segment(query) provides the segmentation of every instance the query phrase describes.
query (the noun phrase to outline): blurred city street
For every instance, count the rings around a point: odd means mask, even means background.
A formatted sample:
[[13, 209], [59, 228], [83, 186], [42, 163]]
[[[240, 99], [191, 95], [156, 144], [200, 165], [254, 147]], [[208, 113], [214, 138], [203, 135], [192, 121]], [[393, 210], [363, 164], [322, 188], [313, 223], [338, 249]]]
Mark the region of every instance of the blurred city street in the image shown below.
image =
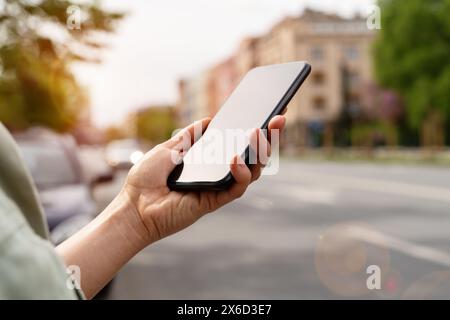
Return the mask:
[[[254, 298], [259, 299], [376, 298], [450, 298], [450, 168], [376, 164], [320, 162], [316, 163], [285, 159], [281, 161], [279, 175], [264, 177], [250, 188], [243, 198], [202, 219], [198, 223], [178, 234], [152, 245], [133, 258], [116, 277], [109, 299], [114, 299], [239, 299]], [[123, 182], [124, 173], [120, 173], [112, 184], [97, 188], [95, 195], [100, 207], [108, 202]], [[380, 265], [382, 289], [369, 291], [366, 287], [367, 265]]]
[[[49, 0], [0, 0], [0, 250], [0, 282], [0, 299], [22, 299], [75, 298], [71, 285], [80, 283], [87, 299], [450, 299], [450, 18], [450, 0], [360, 0], [330, 1], [303, 0], [191, 1]], [[179, 205], [197, 215], [194, 201], [147, 192], [157, 179], [172, 186], [212, 187], [226, 182], [227, 166], [209, 166], [208, 162], [244, 151], [244, 136], [253, 128], [270, 129], [270, 144], [280, 146], [281, 157], [277, 174], [264, 176], [249, 187], [244, 196], [195, 222], [192, 226], [145, 248], [130, 260], [135, 251], [121, 235], [133, 233], [134, 215], [123, 217], [124, 206], [110, 207], [114, 223], [109, 219], [94, 219], [114, 198], [124, 184], [128, 170], [143, 159], [153, 162], [133, 170], [129, 187], [137, 190], [130, 203], [145, 212], [133, 198], [159, 209], [163, 222], [151, 221], [157, 230], [177, 231], [181, 220], [170, 208]], [[185, 166], [160, 179], [168, 160], [163, 154], [146, 157], [146, 151], [172, 138], [176, 131], [193, 123], [205, 125], [207, 117], [212, 119], [203, 139], [203, 148], [184, 154], [200, 166]], [[267, 150], [259, 138], [258, 152]], [[57, 261], [55, 255], [61, 256], [67, 268]], [[286, 118], [272, 118], [283, 111]]]

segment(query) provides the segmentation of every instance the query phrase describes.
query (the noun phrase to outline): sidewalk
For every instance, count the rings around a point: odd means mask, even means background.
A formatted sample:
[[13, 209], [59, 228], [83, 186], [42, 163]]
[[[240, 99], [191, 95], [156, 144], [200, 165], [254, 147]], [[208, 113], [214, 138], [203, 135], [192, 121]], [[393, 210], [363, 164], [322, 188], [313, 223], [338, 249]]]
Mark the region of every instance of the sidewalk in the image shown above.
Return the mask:
[[377, 148], [373, 149], [351, 148], [321, 148], [319, 149], [302, 149], [301, 151], [295, 150], [283, 150], [281, 155], [287, 158], [291, 158], [304, 160], [325, 161], [345, 161], [388, 163], [399, 163], [407, 165], [411, 164], [422, 165], [437, 165], [446, 166], [450, 165], [450, 148], [437, 150], [414, 148]]

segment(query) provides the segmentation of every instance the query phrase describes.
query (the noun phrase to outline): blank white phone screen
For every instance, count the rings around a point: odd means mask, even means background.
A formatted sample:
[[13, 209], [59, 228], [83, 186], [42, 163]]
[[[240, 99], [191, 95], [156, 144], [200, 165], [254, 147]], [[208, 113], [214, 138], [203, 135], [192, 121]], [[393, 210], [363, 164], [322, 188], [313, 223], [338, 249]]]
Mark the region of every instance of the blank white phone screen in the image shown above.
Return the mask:
[[276, 107], [290, 88], [295, 80], [305, 67], [305, 62], [293, 62], [283, 64], [254, 68], [248, 72], [222, 106], [209, 125], [203, 136], [192, 146], [183, 159], [184, 167], [177, 181], [185, 183], [194, 182], [213, 182], [218, 181], [226, 177], [230, 170], [229, 165], [234, 154], [242, 155], [248, 146], [248, 132], [255, 128], [261, 128]]

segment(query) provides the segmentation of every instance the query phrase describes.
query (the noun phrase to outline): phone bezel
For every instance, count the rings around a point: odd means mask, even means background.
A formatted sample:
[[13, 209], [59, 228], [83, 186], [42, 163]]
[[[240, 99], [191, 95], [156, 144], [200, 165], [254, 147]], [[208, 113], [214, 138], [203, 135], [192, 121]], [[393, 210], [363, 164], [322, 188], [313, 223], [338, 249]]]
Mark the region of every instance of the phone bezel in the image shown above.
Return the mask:
[[[184, 163], [180, 163], [172, 172], [167, 179], [167, 184], [170, 189], [176, 191], [219, 191], [228, 189], [235, 181], [230, 171], [222, 180], [214, 181], [179, 182], [175, 180], [179, 177], [180, 169], [181, 171]], [[261, 127], [261, 129], [267, 129], [270, 120], [277, 115], [281, 114], [310, 73], [311, 71], [311, 65], [304, 61], [304, 67], [293, 82], [285, 94]], [[248, 166], [249, 156], [249, 148], [248, 146], [242, 156], [245, 160], [245, 162]], [[178, 177], [174, 179], [176, 175]]]

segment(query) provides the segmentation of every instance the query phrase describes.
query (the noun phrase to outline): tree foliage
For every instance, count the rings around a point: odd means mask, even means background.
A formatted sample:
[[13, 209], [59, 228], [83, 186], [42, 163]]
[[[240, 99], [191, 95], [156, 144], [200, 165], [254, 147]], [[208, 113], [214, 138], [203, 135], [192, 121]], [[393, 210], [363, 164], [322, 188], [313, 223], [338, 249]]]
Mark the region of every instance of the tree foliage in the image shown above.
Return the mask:
[[380, 84], [401, 94], [405, 101], [408, 123], [414, 128], [419, 129], [428, 117], [433, 118], [437, 113], [443, 120], [450, 121], [450, 0], [379, 0], [382, 17], [382, 26], [375, 47], [375, 65], [376, 75]]
[[172, 133], [176, 128], [174, 113], [173, 108], [166, 106], [158, 107], [154, 106], [142, 110], [136, 113], [134, 117], [137, 137], [153, 144], [161, 143], [171, 137]]
[[[88, 101], [86, 93], [77, 82], [70, 69], [71, 63], [75, 61], [88, 62], [98, 62], [99, 50], [105, 46], [95, 39], [98, 33], [112, 32], [117, 21], [123, 17], [122, 13], [107, 12], [100, 7], [99, 1], [84, 1], [79, 3], [65, 0], [42, 0], [38, 1], [22, 0], [4, 0], [0, 5], [0, 120], [13, 129], [21, 129], [33, 125], [43, 125], [59, 131], [66, 131], [72, 129], [80, 118], [87, 113]], [[67, 24], [69, 14], [67, 10], [72, 5], [78, 6], [81, 14], [80, 29], [71, 30]]]

